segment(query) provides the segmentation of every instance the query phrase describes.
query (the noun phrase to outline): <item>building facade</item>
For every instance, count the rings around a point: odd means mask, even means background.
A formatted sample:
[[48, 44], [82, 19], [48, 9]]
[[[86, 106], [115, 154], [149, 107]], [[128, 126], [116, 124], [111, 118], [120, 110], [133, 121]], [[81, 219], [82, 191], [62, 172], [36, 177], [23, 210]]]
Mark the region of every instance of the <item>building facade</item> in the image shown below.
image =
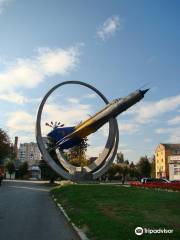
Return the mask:
[[178, 163], [174, 164], [173, 163], [172, 159], [180, 155], [180, 144], [166, 144], [160, 143], [157, 147], [155, 151], [155, 162], [156, 174], [156, 178], [169, 178], [173, 179], [174, 177], [177, 178], [179, 177], [175, 176], [173, 175], [179, 175], [178, 171], [172, 170], [172, 168], [178, 168]]
[[41, 154], [38, 147], [37, 143], [36, 143], [30, 142], [32, 143], [26, 143], [20, 144], [19, 153], [19, 158], [20, 162], [24, 162], [27, 161], [29, 166], [38, 165], [38, 164], [41, 159]]
[[169, 158], [169, 178], [171, 181], [174, 180], [180, 180], [180, 153], [179, 155], [171, 156]]

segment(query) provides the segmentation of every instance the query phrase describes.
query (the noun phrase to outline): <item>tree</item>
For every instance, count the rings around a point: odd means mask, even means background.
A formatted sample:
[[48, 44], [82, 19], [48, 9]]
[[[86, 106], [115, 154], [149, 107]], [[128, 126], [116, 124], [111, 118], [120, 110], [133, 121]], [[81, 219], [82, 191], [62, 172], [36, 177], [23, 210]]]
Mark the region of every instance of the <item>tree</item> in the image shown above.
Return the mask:
[[12, 160], [8, 160], [5, 164], [5, 167], [8, 172], [10, 174], [10, 178], [11, 180], [11, 176], [15, 171], [15, 166], [13, 161]]
[[148, 159], [146, 155], [145, 157], [141, 157], [137, 165], [137, 169], [138, 167], [139, 174], [141, 178], [144, 177], [150, 177], [151, 173], [151, 164]]
[[117, 164], [112, 164], [110, 168], [109, 168], [107, 172], [109, 180], [112, 180], [118, 171], [118, 167]]
[[4, 130], [0, 129], [0, 163], [3, 163], [5, 159], [11, 155], [12, 151], [12, 147], [11, 145], [9, 136], [7, 134]]
[[126, 179], [126, 175], [127, 176], [129, 172], [129, 168], [128, 164], [123, 164], [122, 167], [122, 183], [123, 185]]
[[129, 165], [129, 160], [125, 160], [124, 163], [127, 165]]
[[136, 176], [136, 167], [132, 161], [129, 166], [129, 174], [131, 178], [137, 177]]
[[24, 178], [24, 176], [26, 176], [28, 172], [28, 164], [26, 161], [22, 163], [19, 167], [19, 174], [20, 178]]
[[124, 156], [122, 152], [118, 152], [120, 153], [117, 153], [117, 163], [123, 163], [124, 161]]
[[[49, 181], [52, 185], [56, 179], [60, 176], [43, 160], [45, 159], [43, 159], [39, 162], [39, 166], [41, 170], [41, 178], [45, 180], [49, 180]], [[55, 144], [55, 143], [52, 138], [48, 138], [47, 145], [47, 150], [57, 165], [59, 165], [60, 164], [58, 159], [54, 148]], [[55, 121], [55, 128], [57, 123]], [[51, 125], [53, 123], [52, 121]]]
[[156, 177], [155, 164], [155, 156], [153, 156], [151, 164], [151, 177], [154, 178]]
[[44, 160], [41, 160], [39, 164], [39, 166], [41, 170], [41, 178], [44, 180], [49, 180], [50, 183], [54, 183], [55, 180], [59, 177], [57, 173], [53, 170], [52, 169]]
[[67, 155], [68, 158], [70, 163], [75, 166], [80, 167], [82, 167], [87, 166], [88, 162], [86, 158], [86, 153], [88, 145], [87, 140], [87, 138], [86, 138], [84, 139], [83, 139], [81, 143], [79, 145], [72, 147], [69, 151]]

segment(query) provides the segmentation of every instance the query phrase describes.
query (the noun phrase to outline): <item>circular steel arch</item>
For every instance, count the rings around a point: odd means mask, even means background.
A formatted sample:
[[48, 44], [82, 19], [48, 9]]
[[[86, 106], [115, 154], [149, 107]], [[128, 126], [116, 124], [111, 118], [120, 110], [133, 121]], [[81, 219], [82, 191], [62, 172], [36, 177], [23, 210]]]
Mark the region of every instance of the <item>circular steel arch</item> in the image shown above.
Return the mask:
[[[41, 129], [41, 118], [43, 109], [47, 99], [56, 89], [62, 87], [63, 85], [72, 84], [81, 85], [86, 87], [92, 90], [107, 104], [110, 102], [107, 99], [101, 92], [91, 85], [80, 81], [71, 80], [73, 81], [65, 81], [56, 85], [49, 90], [44, 97], [39, 107], [36, 122], [36, 138], [38, 146], [44, 159], [51, 167], [56, 172], [63, 177], [70, 180], [75, 180], [74, 173], [75, 172], [76, 172], [78, 168], [68, 163], [61, 153], [60, 151], [56, 151], [58, 158], [60, 162], [63, 167], [62, 167], [56, 163], [55, 162], [50, 155], [46, 149], [43, 141]], [[114, 117], [109, 120], [109, 133], [105, 148], [98, 159], [93, 162], [93, 163], [86, 167], [84, 167], [85, 171], [92, 174], [92, 179], [95, 179], [99, 177], [106, 172], [109, 167], [113, 161], [116, 154], [118, 145], [119, 137], [119, 133], [118, 128], [117, 121]]]

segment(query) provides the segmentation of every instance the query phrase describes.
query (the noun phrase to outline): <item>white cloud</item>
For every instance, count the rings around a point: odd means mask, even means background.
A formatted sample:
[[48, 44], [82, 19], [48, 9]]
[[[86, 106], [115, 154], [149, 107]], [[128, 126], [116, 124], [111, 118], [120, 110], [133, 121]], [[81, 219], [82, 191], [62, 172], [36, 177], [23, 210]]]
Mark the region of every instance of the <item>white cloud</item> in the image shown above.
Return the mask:
[[177, 116], [172, 119], [168, 121], [169, 126], [170, 125], [173, 125], [180, 124], [180, 116]]
[[129, 148], [125, 149], [126, 148], [122, 149], [121, 148], [121, 152], [125, 154], [129, 153], [134, 152], [134, 150]]
[[19, 104], [31, 103], [40, 102], [41, 98], [29, 98], [25, 97], [22, 93], [12, 92], [11, 91], [5, 94], [1, 94], [0, 96], [0, 100], [9, 102]]
[[100, 145], [102, 146], [90, 147], [87, 149], [87, 156], [92, 157], [99, 157], [99, 154], [102, 153], [103, 149], [104, 149], [104, 145]]
[[167, 129], [161, 128], [159, 128], [154, 131], [159, 134], [163, 134], [167, 132]]
[[152, 142], [152, 139], [150, 138], [146, 138], [145, 137], [144, 142], [148, 143]]
[[101, 126], [100, 131], [104, 137], [108, 137], [109, 131], [109, 124], [107, 123], [102, 127]]
[[9, 5], [8, 4], [13, 0], [0, 0], [0, 14], [3, 12], [5, 7]]
[[78, 62], [79, 51], [78, 48], [72, 47], [70, 48], [65, 50], [63, 49], [57, 49], [53, 50], [48, 48], [40, 48], [39, 51], [39, 55], [37, 58], [38, 61], [41, 67], [41, 69], [44, 73], [45, 75], [64, 74], [68, 73], [71, 70], [75, 67]]
[[[35, 56], [28, 58], [22, 58], [16, 59], [13, 63], [9, 63], [4, 71], [0, 73], [0, 94], [3, 94], [3, 100], [9, 98], [4, 95], [12, 94], [16, 95], [17, 100], [17, 90], [25, 88], [33, 88], [37, 86], [40, 82], [44, 81], [46, 77], [58, 74], [63, 75], [68, 73], [77, 66], [79, 60], [79, 56], [80, 52], [78, 47], [70, 47], [72, 48], [65, 49], [55, 48], [57, 49], [44, 48], [40, 48]], [[20, 96], [17, 102], [22, 101], [22, 95], [20, 101]]]
[[36, 142], [35, 137], [35, 135], [33, 134], [27, 134], [25, 135], [21, 135], [19, 138], [19, 143], [23, 143]]
[[98, 31], [97, 29], [97, 34], [98, 38], [99, 38], [104, 41], [111, 37], [116, 33], [119, 28], [120, 24], [120, 20], [118, 16], [113, 16], [109, 18], [99, 27]]
[[12, 135], [18, 134], [19, 132], [34, 133], [35, 131], [35, 118], [30, 114], [24, 111], [16, 111], [8, 114], [8, 119], [6, 123], [7, 128], [8, 128]]
[[92, 98], [96, 98], [97, 96], [97, 94], [93, 93], [89, 93], [91, 94], [87, 94], [83, 96], [83, 98], [92, 99]]
[[21, 104], [22, 104], [27, 101], [26, 97], [25, 97], [21, 94], [19, 94], [15, 92], [8, 92], [10, 93], [2, 94], [0, 96], [0, 100], [2, 100], [14, 103]]
[[151, 122], [152, 121], [156, 118], [160, 117], [164, 113], [172, 111], [176, 109], [180, 106], [180, 95], [176, 95], [178, 96], [175, 96], [163, 99], [156, 102], [145, 102], [133, 107], [132, 109], [127, 111], [126, 115], [131, 114], [133, 114], [135, 117], [136, 122], [143, 123]]
[[70, 98], [67, 100], [71, 103], [79, 104], [77, 103], [79, 103], [79, 99], [75, 98]]
[[[121, 135], [126, 134], [131, 135], [138, 132], [139, 131], [139, 127], [138, 124], [128, 122], [124, 122], [118, 121], [119, 134]], [[108, 136], [109, 126], [108, 124], [107, 124], [102, 127], [104, 128], [101, 128], [102, 134], [106, 137]]]
[[[173, 133], [175, 134], [171, 134], [170, 137], [169, 141], [173, 143], [180, 143], [180, 133], [178, 136], [177, 133]], [[180, 129], [179, 130], [180, 132]]]
[[166, 140], [172, 143], [179, 143], [180, 141], [180, 127], [175, 127], [177, 128], [160, 128], [156, 129], [156, 131], [155, 132], [159, 134], [168, 134], [168, 139]]
[[46, 104], [43, 111], [42, 122], [43, 135], [47, 134], [49, 131], [50, 130], [49, 127], [45, 126], [45, 123], [48, 122], [48, 123], [52, 121], [55, 122], [55, 121], [59, 122], [59, 121], [67, 126], [73, 126], [79, 124], [81, 120], [82, 121], [88, 118], [88, 112], [92, 111], [90, 105], [86, 105], [80, 104], [77, 103], [75, 108], [71, 108], [73, 107], [68, 105], [64, 106], [59, 106], [58, 104], [52, 103], [48, 103], [50, 104]]
[[[79, 122], [80, 121], [88, 118], [87, 111], [90, 111], [90, 106], [88, 105], [77, 104], [77, 108], [73, 109], [68, 107], [67, 105], [62, 107], [56, 104], [50, 103], [52, 104], [46, 104], [43, 112], [42, 119], [42, 134], [45, 135], [50, 131], [50, 128], [46, 126], [45, 125], [46, 122], [55, 121], [59, 122], [59, 121], [65, 124], [65, 126], [72, 126], [78, 124]], [[7, 117], [6, 126], [11, 136], [17, 135], [24, 138], [23, 142], [26, 138], [30, 141], [34, 140], [35, 132], [35, 126], [36, 116], [35, 114], [31, 114], [25, 111], [15, 111], [7, 114]]]
[[90, 106], [88, 105], [77, 104], [76, 108], [71, 109], [66, 106], [60, 106], [57, 104], [46, 104], [44, 110], [44, 119], [46, 119], [46, 121], [59, 121], [67, 125], [77, 124], [79, 120], [80, 121], [88, 118], [87, 112], [90, 111]]
[[137, 124], [133, 123], [128, 123], [118, 122], [119, 132], [121, 134], [128, 134], [130, 135], [135, 133], [139, 131], [139, 128]]

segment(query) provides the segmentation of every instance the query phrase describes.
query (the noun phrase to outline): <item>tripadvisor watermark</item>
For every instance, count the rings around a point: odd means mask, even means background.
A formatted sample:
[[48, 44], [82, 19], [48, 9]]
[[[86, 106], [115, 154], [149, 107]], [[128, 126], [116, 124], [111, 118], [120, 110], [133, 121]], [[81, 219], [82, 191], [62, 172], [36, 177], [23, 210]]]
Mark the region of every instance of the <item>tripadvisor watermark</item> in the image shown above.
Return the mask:
[[174, 230], [172, 229], [168, 229], [162, 228], [154, 229], [148, 228], [136, 227], [135, 229], [135, 233], [136, 235], [149, 234], [172, 234]]

